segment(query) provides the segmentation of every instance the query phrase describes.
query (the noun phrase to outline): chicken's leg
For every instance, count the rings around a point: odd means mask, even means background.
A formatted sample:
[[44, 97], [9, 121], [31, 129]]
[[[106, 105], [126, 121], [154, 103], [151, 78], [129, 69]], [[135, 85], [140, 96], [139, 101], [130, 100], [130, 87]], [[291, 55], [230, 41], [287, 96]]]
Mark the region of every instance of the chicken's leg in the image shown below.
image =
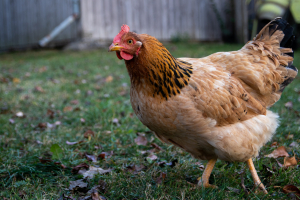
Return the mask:
[[247, 164], [249, 168], [254, 181], [255, 187], [259, 187], [265, 194], [268, 194], [267, 190], [266, 190], [264, 185], [262, 183], [260, 179], [261, 178], [259, 178], [253, 163], [252, 159], [251, 158], [247, 160]]
[[210, 160], [209, 160], [203, 173], [201, 178], [198, 183], [198, 186], [202, 186], [206, 188], [217, 188], [217, 186], [209, 184], [209, 178], [216, 162], [218, 160], [216, 159], [212, 159]]

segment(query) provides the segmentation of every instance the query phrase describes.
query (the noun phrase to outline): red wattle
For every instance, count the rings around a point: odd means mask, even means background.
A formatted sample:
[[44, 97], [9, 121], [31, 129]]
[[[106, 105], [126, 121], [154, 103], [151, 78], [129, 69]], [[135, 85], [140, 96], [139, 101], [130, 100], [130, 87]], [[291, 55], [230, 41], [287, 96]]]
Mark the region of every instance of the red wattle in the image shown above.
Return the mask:
[[120, 54], [123, 59], [127, 60], [131, 60], [133, 57], [133, 55], [126, 53], [122, 51], [121, 50]]
[[121, 61], [123, 58], [121, 56], [119, 51], [116, 51], [117, 58], [118, 57]]

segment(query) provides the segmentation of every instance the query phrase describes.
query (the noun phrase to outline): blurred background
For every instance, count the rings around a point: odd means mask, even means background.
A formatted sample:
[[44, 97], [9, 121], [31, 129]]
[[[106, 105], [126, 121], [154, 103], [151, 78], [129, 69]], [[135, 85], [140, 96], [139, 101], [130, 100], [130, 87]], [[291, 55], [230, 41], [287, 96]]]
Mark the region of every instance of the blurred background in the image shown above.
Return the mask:
[[244, 43], [254, 36], [261, 27], [276, 17], [282, 17], [288, 20], [297, 30], [300, 22], [300, 4], [300, 0], [188, 0], [146, 0], [142, 1], [134, 0], [53, 0], [0, 0], [0, 52], [15, 50], [49, 47], [54, 47], [78, 50], [96, 48], [104, 46], [113, 39], [118, 32], [122, 24], [128, 24], [136, 33], [147, 33], [163, 41], [171, 41], [188, 40], [210, 42], [233, 42]]

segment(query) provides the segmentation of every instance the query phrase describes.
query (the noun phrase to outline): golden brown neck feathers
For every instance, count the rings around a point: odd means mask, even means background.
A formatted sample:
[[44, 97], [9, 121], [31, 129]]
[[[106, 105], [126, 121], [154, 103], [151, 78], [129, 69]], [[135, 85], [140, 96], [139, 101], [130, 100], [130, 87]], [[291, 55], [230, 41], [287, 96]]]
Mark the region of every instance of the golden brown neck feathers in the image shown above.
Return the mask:
[[192, 65], [189, 63], [180, 60], [173, 57], [165, 47], [156, 39], [148, 35], [139, 35], [143, 44], [137, 57], [136, 55], [132, 60], [126, 61], [126, 66], [128, 70], [130, 76], [131, 82], [133, 86], [137, 86], [141, 84], [146, 84], [150, 89], [148, 94], [154, 96], [152, 97], [159, 96], [166, 99], [172, 96], [180, 93], [180, 90], [188, 84], [190, 77], [192, 73]]

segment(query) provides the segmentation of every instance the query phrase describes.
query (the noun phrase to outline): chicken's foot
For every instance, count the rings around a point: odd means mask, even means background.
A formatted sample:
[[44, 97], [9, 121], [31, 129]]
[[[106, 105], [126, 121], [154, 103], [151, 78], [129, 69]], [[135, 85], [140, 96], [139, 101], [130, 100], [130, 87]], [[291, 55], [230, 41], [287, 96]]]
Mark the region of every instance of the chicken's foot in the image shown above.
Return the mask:
[[266, 191], [265, 187], [258, 176], [258, 175], [254, 166], [252, 159], [251, 158], [247, 160], [247, 164], [248, 166], [254, 181], [255, 187], [257, 187], [261, 189], [265, 194], [268, 194], [267, 189]]
[[212, 159], [210, 160], [209, 160], [203, 173], [201, 178], [198, 183], [198, 186], [202, 186], [206, 188], [217, 188], [217, 186], [209, 184], [209, 178], [216, 162], [218, 160], [216, 159]]

